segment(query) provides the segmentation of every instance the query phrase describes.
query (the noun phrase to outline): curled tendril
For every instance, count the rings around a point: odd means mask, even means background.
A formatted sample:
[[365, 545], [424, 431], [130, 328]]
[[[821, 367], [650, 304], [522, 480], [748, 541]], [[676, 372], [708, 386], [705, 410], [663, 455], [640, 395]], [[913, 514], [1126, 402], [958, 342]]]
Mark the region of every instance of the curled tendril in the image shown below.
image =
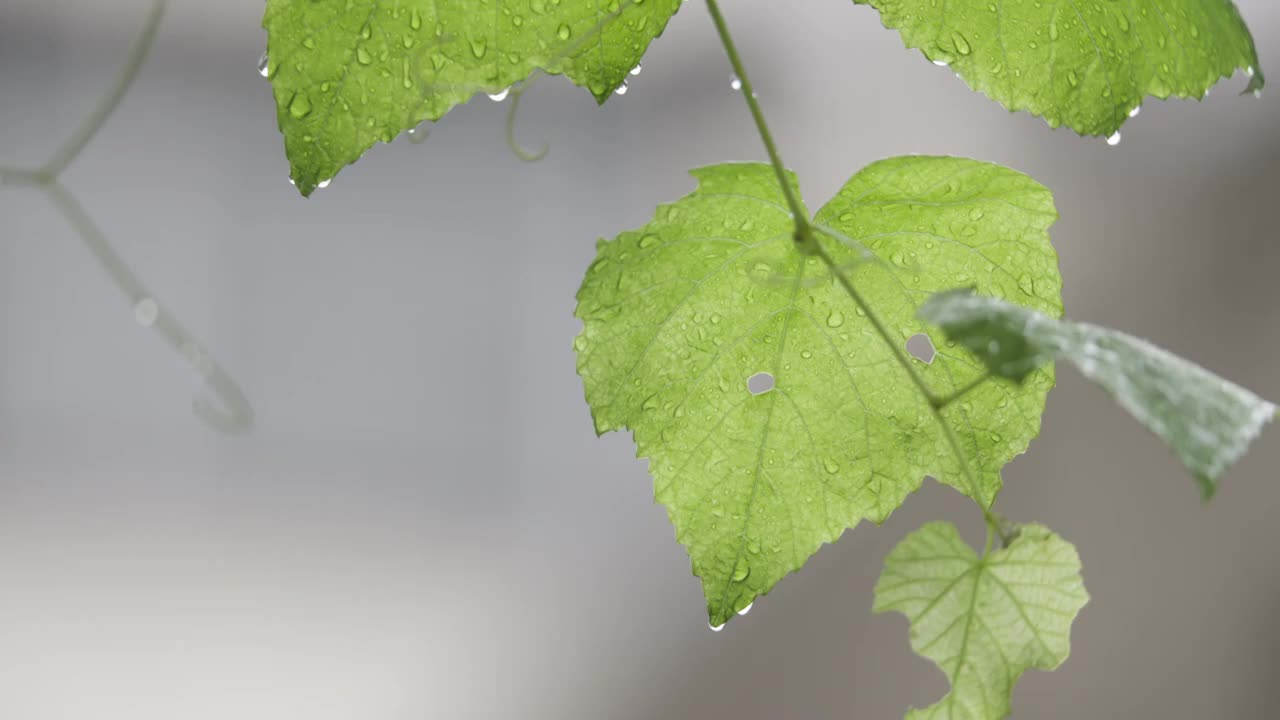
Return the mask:
[[521, 98], [524, 92], [531, 88], [536, 79], [543, 74], [536, 73], [528, 80], [513, 86], [510, 90], [510, 104], [506, 118], [506, 141], [512, 152], [521, 160], [525, 162], [538, 162], [545, 158], [550, 149], [549, 143], [544, 142], [538, 150], [531, 152], [523, 148], [519, 143], [515, 133], [515, 127]]
[[193, 413], [209, 426], [226, 433], [237, 433], [247, 431], [255, 421], [252, 406], [238, 384], [186, 329], [159, 304], [114, 249], [80, 202], [57, 178], [79, 155], [110, 117], [133, 83], [151, 48], [167, 4], [166, 0], [156, 0], [147, 17], [142, 32], [132, 48], [124, 69], [97, 107], [53, 154], [48, 162], [38, 169], [0, 167], [0, 185], [31, 187], [44, 193], [83, 241], [86, 248], [95, 258], [133, 308], [147, 307], [145, 324], [183, 356], [204, 381], [214, 400], [197, 397], [193, 401]]

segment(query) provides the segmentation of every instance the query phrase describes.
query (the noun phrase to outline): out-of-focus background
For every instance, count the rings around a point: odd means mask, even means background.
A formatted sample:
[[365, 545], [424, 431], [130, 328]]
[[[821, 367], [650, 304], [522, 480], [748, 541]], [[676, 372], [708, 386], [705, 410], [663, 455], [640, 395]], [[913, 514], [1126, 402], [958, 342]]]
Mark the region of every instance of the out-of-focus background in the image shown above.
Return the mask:
[[[65, 179], [134, 270], [243, 385], [258, 414], [250, 434], [232, 438], [210, 431], [189, 412], [200, 381], [183, 360], [143, 327], [74, 232], [38, 192], [0, 188], [0, 718], [19, 720], [324, 720], [660, 718], [895, 718], [945, 691], [942, 673], [910, 652], [903, 617], [870, 615], [873, 585], [888, 548], [926, 519], [953, 519], [976, 541], [980, 522], [967, 500], [930, 483], [884, 526], [851, 530], [719, 635], [707, 632], [701, 591], [627, 436], [595, 438], [572, 360], [573, 296], [597, 238], [644, 223], [654, 207], [691, 189], [689, 167], [763, 155], [701, 2], [688, 3], [653, 47], [628, 92], [599, 110], [586, 92], [551, 78], [526, 95], [517, 131], [524, 144], [552, 143], [545, 162], [522, 164], [503, 142], [504, 107], [481, 98], [447, 116], [425, 143], [379, 146], [308, 201], [291, 189], [268, 84], [254, 70], [264, 43], [260, 0], [175, 1], [133, 92]], [[1055, 191], [1062, 218], [1055, 228], [1069, 314], [1144, 335], [1262, 393], [1280, 400], [1280, 246], [1275, 217], [1280, 190], [1280, 92], [1240, 98], [1241, 76], [1222, 82], [1204, 103], [1149, 101], [1115, 147], [1006, 112], [910, 50], [867, 9], [843, 0], [798, 3], [734, 0], [726, 9], [784, 153], [816, 207], [866, 162], [900, 153], [949, 153], [996, 161], [1029, 173]], [[1074, 626], [1072, 659], [1056, 673], [1028, 673], [1015, 692], [1015, 718], [1267, 718], [1280, 706], [1280, 438], [1272, 428], [1206, 506], [1174, 457], [1095, 389], [1065, 369], [1032, 452], [1009, 466], [999, 508], [1014, 519], [1043, 521], [1079, 546], [1092, 601]], [[0, 5], [0, 163], [40, 163], [114, 80], [148, 8], [144, 0], [5, 0]], [[1280, 62], [1280, 5], [1240, 0], [1264, 60]]]

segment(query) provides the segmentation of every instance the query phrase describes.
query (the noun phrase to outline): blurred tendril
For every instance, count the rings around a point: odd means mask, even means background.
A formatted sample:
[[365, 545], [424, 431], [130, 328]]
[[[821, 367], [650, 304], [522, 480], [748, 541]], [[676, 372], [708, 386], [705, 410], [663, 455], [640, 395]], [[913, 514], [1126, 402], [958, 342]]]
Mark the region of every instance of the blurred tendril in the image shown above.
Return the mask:
[[125, 66], [102, 100], [69, 137], [57, 149], [45, 164], [36, 169], [0, 167], [0, 184], [32, 188], [43, 192], [83, 242], [131, 306], [139, 323], [154, 330], [165, 342], [182, 355], [202, 379], [214, 400], [198, 397], [193, 400], [193, 413], [213, 429], [230, 434], [244, 432], [252, 426], [254, 419], [252, 406], [238, 384], [225, 370], [162, 304], [158, 302], [126, 264], [77, 198], [59, 179], [105, 124], [133, 84], [151, 49], [167, 5], [167, 0], [156, 0], [148, 13], [142, 31], [131, 49]]

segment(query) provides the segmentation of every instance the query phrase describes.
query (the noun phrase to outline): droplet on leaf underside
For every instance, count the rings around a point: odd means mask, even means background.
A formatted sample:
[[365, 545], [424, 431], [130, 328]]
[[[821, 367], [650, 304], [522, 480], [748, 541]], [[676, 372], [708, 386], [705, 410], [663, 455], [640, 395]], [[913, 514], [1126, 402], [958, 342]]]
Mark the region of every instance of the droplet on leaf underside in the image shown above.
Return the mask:
[[615, 88], [614, 93], [617, 95], [625, 95], [628, 90], [628, 85], [625, 79], [620, 85]]
[[719, 625], [712, 625], [708, 620], [708, 628], [713, 632], [718, 632], [722, 631], [725, 625], [723, 623]]
[[737, 615], [744, 616], [748, 614], [753, 607], [754, 603], [750, 603], [745, 607], [737, 612]]
[[262, 78], [267, 78], [269, 75], [269, 55], [267, 51], [264, 51], [260, 57], [257, 64], [258, 72]]
[[1121, 141], [1122, 137], [1120, 131], [1116, 131], [1116, 132], [1106, 138], [1106, 143], [1110, 146], [1117, 146]]
[[1129, 113], [1129, 118], [1134, 118], [1138, 116], [1141, 110], [1141, 106], [1135, 106]]
[[629, 74], [633, 76], [637, 76], [641, 73], [642, 69], [642, 64], [638, 64], [630, 70]]
[[510, 88], [506, 88], [496, 93], [488, 94], [488, 96], [492, 101], [496, 102], [500, 102], [506, 99], [510, 92]]

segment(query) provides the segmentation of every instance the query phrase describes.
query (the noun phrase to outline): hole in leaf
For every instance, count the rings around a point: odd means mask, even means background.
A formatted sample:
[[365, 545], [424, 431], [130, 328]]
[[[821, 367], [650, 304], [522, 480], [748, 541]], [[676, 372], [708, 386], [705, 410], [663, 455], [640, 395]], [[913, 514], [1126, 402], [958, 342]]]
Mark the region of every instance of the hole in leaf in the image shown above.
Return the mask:
[[749, 377], [747, 381], [747, 388], [752, 395], [760, 395], [773, 389], [775, 384], [774, 378], [770, 373], [764, 372], [759, 372]]
[[918, 333], [907, 340], [905, 345], [907, 352], [917, 359], [927, 364], [931, 364], [936, 356], [936, 350], [928, 334]]

